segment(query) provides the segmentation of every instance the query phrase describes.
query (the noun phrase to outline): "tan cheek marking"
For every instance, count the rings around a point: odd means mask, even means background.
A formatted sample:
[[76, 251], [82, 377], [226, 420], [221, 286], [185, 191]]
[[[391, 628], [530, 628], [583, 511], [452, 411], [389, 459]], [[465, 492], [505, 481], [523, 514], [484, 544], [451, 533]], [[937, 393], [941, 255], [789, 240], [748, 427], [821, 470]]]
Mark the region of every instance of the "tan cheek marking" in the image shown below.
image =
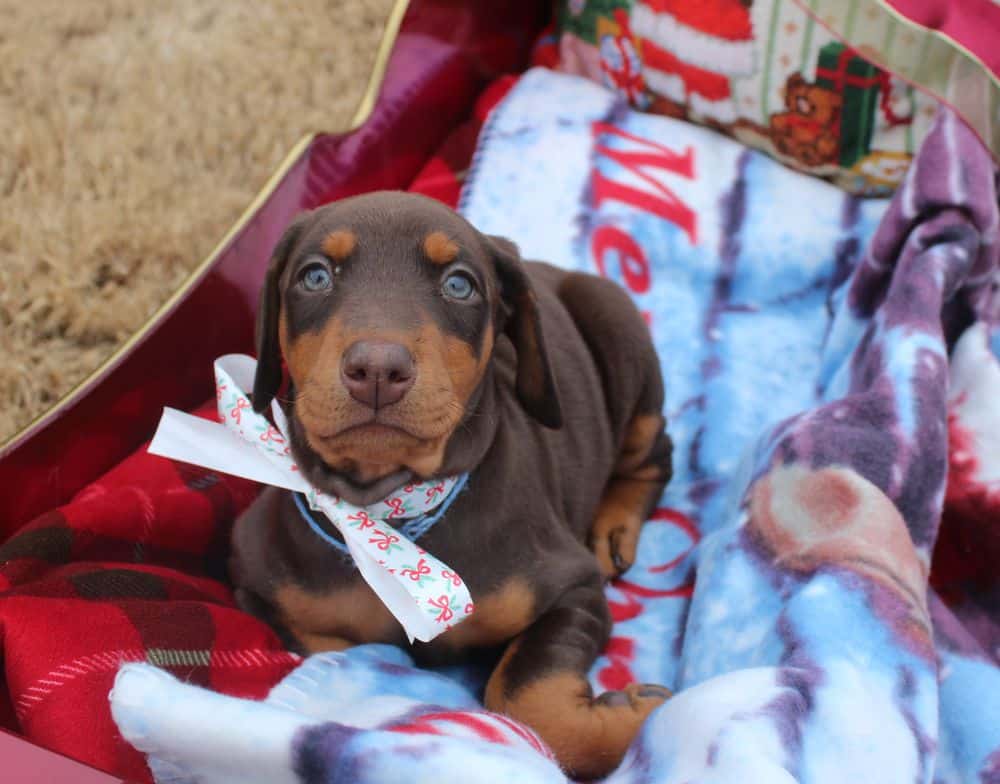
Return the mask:
[[348, 257], [355, 249], [357, 242], [356, 234], [346, 229], [341, 229], [330, 233], [325, 239], [322, 245], [323, 252], [332, 259], [338, 261], [342, 261]]
[[[424, 377], [433, 379], [429, 385], [418, 384], [423, 390], [420, 396], [440, 396], [442, 388], [449, 388], [454, 400], [458, 405], [453, 412], [455, 418], [451, 428], [455, 427], [461, 416], [461, 411], [481, 379], [491, 355], [493, 343], [492, 325], [484, 337], [482, 354], [477, 358], [474, 354], [472, 348], [462, 340], [445, 335], [434, 325], [425, 322], [411, 348]], [[419, 450], [412, 451], [407, 459], [407, 465], [420, 476], [429, 476], [439, 468], [443, 460], [445, 448], [452, 433], [450, 429], [445, 436]]]
[[471, 346], [463, 340], [450, 336], [443, 336], [444, 352], [444, 365], [455, 394], [459, 401], [464, 404], [469, 398], [481, 378], [485, 365], [481, 358], [476, 356]]
[[371, 642], [396, 642], [400, 636], [401, 629], [382, 603], [367, 585], [361, 583], [323, 593], [309, 592], [295, 585], [285, 584], [276, 591], [275, 598], [285, 624], [295, 637], [311, 652], [341, 649], [349, 645]]
[[433, 390], [433, 395], [437, 395], [442, 387], [450, 388], [458, 402], [464, 404], [478, 382], [481, 371], [479, 367], [482, 363], [474, 354], [471, 346], [459, 339], [444, 333], [425, 315], [423, 325], [419, 330], [415, 340], [411, 337], [407, 343], [417, 361], [420, 373], [425, 374], [430, 380], [430, 386], [425, 388], [425, 392]]
[[339, 319], [334, 317], [318, 332], [306, 332], [291, 340], [286, 337], [282, 343], [282, 347], [289, 373], [295, 383], [301, 390], [314, 378], [321, 376], [331, 378], [330, 373], [338, 369], [340, 356], [346, 347], [346, 341], [349, 337]]
[[334, 416], [342, 396], [339, 392], [338, 383], [341, 355], [350, 336], [346, 335], [338, 319], [333, 319], [318, 333], [303, 333], [292, 340], [284, 352], [288, 373], [297, 390], [296, 415], [304, 428], [307, 441], [327, 462], [331, 457], [320, 442], [313, 439], [312, 434], [329, 426], [330, 417]]
[[459, 253], [459, 246], [453, 241], [443, 232], [436, 231], [427, 235], [424, 240], [423, 247], [426, 257], [433, 263], [441, 265], [449, 263], [455, 259]]
[[300, 336], [286, 346], [284, 352], [288, 371], [295, 385], [301, 389], [305, 385], [312, 374], [313, 369], [318, 359], [323, 341], [321, 335], [307, 334]]

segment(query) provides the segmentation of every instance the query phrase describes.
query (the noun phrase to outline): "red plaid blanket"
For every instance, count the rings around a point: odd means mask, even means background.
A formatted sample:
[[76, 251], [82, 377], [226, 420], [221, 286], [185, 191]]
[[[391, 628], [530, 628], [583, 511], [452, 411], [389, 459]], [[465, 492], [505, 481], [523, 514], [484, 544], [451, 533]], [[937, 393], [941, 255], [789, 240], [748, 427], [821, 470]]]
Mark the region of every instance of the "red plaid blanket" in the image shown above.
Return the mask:
[[[164, 667], [180, 678], [230, 695], [261, 698], [298, 663], [268, 627], [237, 609], [226, 581], [226, 561], [231, 524], [258, 492], [255, 484], [149, 455], [143, 447], [64, 506], [37, 518], [0, 547], [0, 638], [6, 687], [0, 690], [0, 723], [39, 744], [134, 781], [151, 780], [142, 756], [120, 738], [109, 714], [108, 695], [121, 662], [145, 661]], [[494, 84], [482, 96], [470, 121], [456, 129], [412, 184], [412, 189], [454, 206], [483, 120], [516, 80], [511, 76]], [[214, 402], [196, 413], [214, 417]]]
[[106, 701], [116, 670], [124, 660], [158, 663], [186, 680], [232, 694], [261, 697], [298, 662], [266, 626], [237, 610], [223, 580], [229, 530], [235, 516], [251, 501], [257, 489], [251, 482], [222, 476], [148, 455], [143, 448], [77, 495], [68, 505], [37, 518], [0, 548], [0, 620], [9, 708], [15, 729], [40, 744], [133, 780], [149, 778], [142, 756], [118, 738]]

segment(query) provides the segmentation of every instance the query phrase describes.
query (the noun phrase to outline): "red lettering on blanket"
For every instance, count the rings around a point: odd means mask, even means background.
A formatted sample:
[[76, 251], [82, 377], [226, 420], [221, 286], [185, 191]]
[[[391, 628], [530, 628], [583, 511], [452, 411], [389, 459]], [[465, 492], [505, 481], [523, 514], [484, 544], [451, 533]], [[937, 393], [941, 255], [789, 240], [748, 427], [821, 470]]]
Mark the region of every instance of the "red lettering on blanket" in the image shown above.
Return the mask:
[[594, 205], [598, 207], [606, 200], [611, 199], [621, 201], [669, 221], [682, 229], [687, 235], [692, 244], [697, 244], [697, 214], [669, 188], [644, 169], [649, 168], [664, 170], [687, 179], [694, 179], [694, 150], [689, 145], [681, 155], [661, 144], [636, 136], [610, 124], [598, 122], [592, 125], [592, 132], [595, 137], [608, 134], [637, 143], [641, 148], [633, 150], [615, 149], [599, 143], [594, 146], [597, 153], [616, 162], [650, 185], [655, 193], [618, 182], [595, 169], [593, 173], [592, 186]]
[[[649, 608], [646, 600], [673, 598], [688, 599], [693, 595], [694, 581], [690, 569], [677, 574], [684, 582], [674, 587], [663, 588], [647, 586], [619, 578], [612, 582], [611, 586], [616, 589], [608, 597], [608, 603], [615, 626], [615, 635], [609, 641], [604, 652], [607, 661], [597, 673], [596, 677], [599, 684], [606, 689], [621, 689], [637, 680], [631, 668], [635, 658], [635, 643], [628, 635], [628, 627], [621, 628], [622, 624], [640, 616]], [[699, 540], [700, 535], [693, 521], [677, 510], [661, 506], [653, 511], [647, 524], [664, 523], [682, 532], [689, 540], [688, 546], [683, 548], [676, 556], [665, 563], [648, 567], [644, 570], [645, 574], [661, 575], [680, 568]]]
[[649, 568], [650, 573], [662, 573], [670, 570], [682, 562], [700, 539], [700, 535], [693, 521], [685, 515], [674, 509], [664, 507], [655, 509], [651, 516], [651, 521], [657, 521], [669, 523], [684, 532], [691, 539], [691, 546], [667, 563]]
[[[623, 591], [624, 597], [624, 601], [619, 602], [608, 598], [608, 603], [611, 613], [613, 622], [618, 623], [632, 619], [640, 615], [643, 610], [642, 604], [633, 596], [627, 592]], [[618, 580], [612, 584], [618, 588]]]
[[605, 650], [608, 662], [597, 674], [597, 680], [604, 689], [613, 690], [620, 690], [637, 680], [630, 666], [635, 657], [634, 642], [628, 638], [620, 637], [612, 637], [609, 641]]
[[[616, 226], [600, 226], [593, 234], [591, 240], [591, 252], [600, 275], [608, 278], [606, 267], [606, 253], [617, 251], [617, 259], [626, 288], [635, 293], [644, 293], [649, 290], [651, 282], [649, 263], [641, 247], [626, 233]], [[644, 310], [640, 313], [648, 328], [652, 328], [652, 313]]]
[[693, 582], [675, 588], [667, 589], [654, 589], [624, 580], [618, 580], [615, 584], [619, 589], [628, 594], [645, 598], [690, 598], [693, 594]]
[[610, 251], [617, 251], [617, 258], [625, 284], [633, 293], [644, 293], [650, 289], [650, 274], [648, 261], [641, 247], [627, 234], [616, 226], [600, 226], [593, 234], [591, 240], [591, 250], [601, 276], [607, 277], [605, 261], [606, 254]]

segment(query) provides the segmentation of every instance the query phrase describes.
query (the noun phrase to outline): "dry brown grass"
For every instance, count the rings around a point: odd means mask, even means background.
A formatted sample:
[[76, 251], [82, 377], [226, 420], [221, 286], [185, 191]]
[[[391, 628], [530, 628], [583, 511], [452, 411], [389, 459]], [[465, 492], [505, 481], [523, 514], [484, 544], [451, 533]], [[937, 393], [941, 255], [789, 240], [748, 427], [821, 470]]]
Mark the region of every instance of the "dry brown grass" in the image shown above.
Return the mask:
[[252, 3], [219, 0], [0, 0], [0, 442], [42, 412], [87, 374], [144, 321], [218, 241], [294, 143], [306, 131], [338, 128], [350, 119], [364, 89], [391, 0], [258, 0]]

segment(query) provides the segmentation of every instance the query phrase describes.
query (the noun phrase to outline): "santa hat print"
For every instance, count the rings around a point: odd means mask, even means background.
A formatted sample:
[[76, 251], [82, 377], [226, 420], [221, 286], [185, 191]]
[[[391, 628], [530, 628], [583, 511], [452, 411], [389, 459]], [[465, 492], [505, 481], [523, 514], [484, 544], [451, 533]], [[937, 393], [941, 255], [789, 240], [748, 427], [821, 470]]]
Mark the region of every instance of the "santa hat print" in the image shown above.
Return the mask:
[[751, 75], [755, 69], [754, 37], [749, 3], [739, 0], [644, 0], [633, 7], [630, 21], [632, 33], [641, 41], [645, 81], [653, 91], [675, 102], [687, 104], [697, 113], [721, 122], [731, 122], [736, 118], [731, 99], [730, 78]]

